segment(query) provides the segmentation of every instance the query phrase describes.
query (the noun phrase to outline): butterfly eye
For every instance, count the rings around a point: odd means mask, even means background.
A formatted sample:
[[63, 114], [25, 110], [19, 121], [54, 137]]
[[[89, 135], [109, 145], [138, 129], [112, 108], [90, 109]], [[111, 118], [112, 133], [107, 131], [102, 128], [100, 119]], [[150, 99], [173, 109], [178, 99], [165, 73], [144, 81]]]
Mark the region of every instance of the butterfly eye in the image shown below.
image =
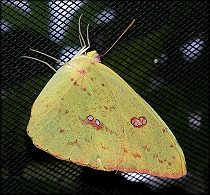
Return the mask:
[[96, 56], [95, 58], [97, 62], [101, 62], [100, 56]]

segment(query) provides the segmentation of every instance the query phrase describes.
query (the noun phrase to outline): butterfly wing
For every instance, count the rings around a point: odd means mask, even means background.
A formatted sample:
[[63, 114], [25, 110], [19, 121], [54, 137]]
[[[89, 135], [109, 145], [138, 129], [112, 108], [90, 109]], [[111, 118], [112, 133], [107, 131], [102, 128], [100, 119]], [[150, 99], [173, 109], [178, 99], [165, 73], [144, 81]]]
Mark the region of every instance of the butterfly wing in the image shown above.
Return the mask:
[[[115, 116], [110, 124], [110, 128], [112, 128], [112, 124], [118, 123], [122, 125], [121, 128], [124, 132], [122, 136], [124, 147], [121, 147], [121, 153], [118, 150], [117, 154], [122, 154], [120, 162], [115, 169], [127, 172], [136, 172], [145, 173], [161, 177], [178, 178], [186, 174], [186, 167], [185, 158], [182, 150], [175, 137], [169, 128], [156, 112], [147, 104], [145, 100], [138, 95], [127, 83], [114, 72], [106, 66], [99, 64], [98, 72], [102, 75], [96, 78], [104, 78], [104, 83], [111, 91], [115, 100], [112, 106], [117, 108], [117, 115]], [[113, 111], [107, 108], [106, 115], [109, 115]]]
[[145, 173], [161, 177], [178, 178], [186, 174], [186, 167], [184, 155], [176, 139], [170, 130], [164, 122], [152, 108], [121, 78], [117, 74], [107, 67], [100, 63], [97, 63], [92, 57], [81, 56], [62, 67], [52, 78], [45, 87], [38, 97], [33, 106], [30, 121], [27, 130], [35, 145], [39, 148], [46, 151], [60, 159], [67, 160], [83, 165], [102, 170], [117, 170], [127, 172]]

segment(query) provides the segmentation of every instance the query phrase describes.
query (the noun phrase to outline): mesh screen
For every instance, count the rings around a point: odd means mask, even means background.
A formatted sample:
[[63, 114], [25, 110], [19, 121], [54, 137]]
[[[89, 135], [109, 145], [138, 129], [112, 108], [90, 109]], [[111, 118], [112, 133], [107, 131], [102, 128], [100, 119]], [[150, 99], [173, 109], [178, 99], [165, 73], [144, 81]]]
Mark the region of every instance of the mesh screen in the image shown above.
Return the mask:
[[[209, 56], [207, 43], [209, 35], [209, 6], [208, 1], [121, 1], [117, 0], [107, 1], [11, 1], [1, 0], [1, 62], [2, 74], [1, 97], [1, 192], [5, 194], [12, 193], [28, 193], [32, 194], [49, 193], [87, 194], [139, 194], [152, 192], [167, 194], [171, 192], [200, 194], [208, 192], [209, 178], [209, 128], [208, 123], [209, 117]], [[32, 48], [50, 55], [62, 61], [69, 61], [81, 47], [78, 37], [78, 18], [83, 13], [81, 24], [82, 32], [86, 35], [86, 25], [90, 24], [89, 35], [90, 33], [91, 50], [95, 49], [102, 55], [115, 41], [135, 17], [136, 22], [109, 53], [102, 58], [102, 62], [117, 73], [139, 94], [154, 108], [174, 133], [185, 154], [188, 172], [185, 177], [178, 179], [166, 179], [143, 174], [122, 173], [97, 171], [90, 168], [79, 166], [73, 163], [57, 159], [47, 153], [36, 148], [27, 134], [26, 129], [29, 120], [31, 106], [40, 92], [54, 73], [49, 67], [40, 62], [29, 59], [19, 58], [23, 55], [32, 56], [49, 63], [56, 69], [60, 67], [59, 63], [45, 56], [28, 50]]]

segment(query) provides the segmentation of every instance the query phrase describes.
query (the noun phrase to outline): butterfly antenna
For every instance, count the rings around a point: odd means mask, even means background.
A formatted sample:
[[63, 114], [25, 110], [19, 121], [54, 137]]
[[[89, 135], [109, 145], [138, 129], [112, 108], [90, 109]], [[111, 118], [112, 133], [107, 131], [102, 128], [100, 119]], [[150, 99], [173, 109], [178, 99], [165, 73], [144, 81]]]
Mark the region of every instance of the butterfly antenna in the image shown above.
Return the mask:
[[86, 44], [82, 35], [81, 30], [81, 19], [83, 14], [81, 14], [79, 18], [78, 26], [79, 28], [79, 37], [82, 49], [83, 48], [87, 47], [86, 46]]
[[30, 48], [29, 50], [39, 53], [48, 57], [60, 63], [61, 65], [62, 63], [62, 62], [55, 58], [51, 56], [36, 50]]
[[80, 22], [81, 24], [80, 20], [81, 22], [82, 13], [79, 19], [79, 25], [78, 23], [79, 27], [79, 38], [81, 46], [82, 47], [80, 51], [78, 51], [78, 53], [70, 60], [73, 60], [79, 56], [84, 53], [90, 48], [89, 33], [89, 23], [87, 26], [87, 41], [88, 45], [87, 46], [82, 35], [81, 31], [81, 27]]
[[79, 39], [81, 47], [82, 49], [83, 47], [83, 45], [80, 34], [79, 36]]
[[133, 19], [129, 26], [128, 26], [120, 36], [108, 50], [103, 54], [98, 57], [101, 57], [107, 54], [115, 45], [125, 33], [125, 31], [126, 33], [128, 29], [132, 26], [135, 21], [135, 19]]
[[89, 23], [87, 26], [87, 38], [88, 48], [90, 48], [90, 44], [89, 35]]
[[41, 62], [45, 64], [49, 67], [54, 71], [57, 72], [53, 67], [46, 62], [43, 61], [36, 58], [35, 58], [28, 56], [21, 56], [21, 58], [27, 58], [35, 60]]

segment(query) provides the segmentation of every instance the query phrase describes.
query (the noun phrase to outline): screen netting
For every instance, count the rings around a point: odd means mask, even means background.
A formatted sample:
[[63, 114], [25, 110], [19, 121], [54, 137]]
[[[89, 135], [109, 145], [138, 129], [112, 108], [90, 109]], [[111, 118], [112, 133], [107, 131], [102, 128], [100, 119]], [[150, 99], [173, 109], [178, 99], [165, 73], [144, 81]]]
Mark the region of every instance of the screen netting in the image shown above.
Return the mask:
[[[208, 193], [209, 177], [209, 128], [208, 124], [209, 116], [209, 54], [208, 50], [209, 24], [209, 1], [124, 1], [120, 0], [104, 1], [13, 1], [1, 0], [1, 68], [2, 72], [1, 99], [1, 192], [5, 194], [15, 193], [28, 194], [52, 193], [85, 194], [119, 194], [172, 193], [190, 193], [195, 194]], [[86, 35], [86, 25], [90, 24], [89, 35], [90, 33], [91, 50], [95, 49], [102, 55], [115, 41], [130, 23], [133, 19], [137, 20], [112, 50], [102, 58], [102, 62], [117, 73], [139, 94], [154, 108], [174, 133], [185, 154], [188, 172], [186, 176], [179, 179], [166, 179], [143, 174], [98, 171], [69, 162], [60, 160], [36, 148], [27, 134], [26, 129], [29, 120], [31, 106], [40, 92], [54, 73], [49, 67], [40, 62], [29, 59], [19, 58], [23, 55], [32, 56], [49, 63], [56, 69], [60, 67], [59, 63], [42, 55], [29, 51], [30, 48], [46, 53], [62, 61], [69, 61], [81, 47], [78, 37], [78, 17], [83, 14], [81, 24], [82, 32]]]

